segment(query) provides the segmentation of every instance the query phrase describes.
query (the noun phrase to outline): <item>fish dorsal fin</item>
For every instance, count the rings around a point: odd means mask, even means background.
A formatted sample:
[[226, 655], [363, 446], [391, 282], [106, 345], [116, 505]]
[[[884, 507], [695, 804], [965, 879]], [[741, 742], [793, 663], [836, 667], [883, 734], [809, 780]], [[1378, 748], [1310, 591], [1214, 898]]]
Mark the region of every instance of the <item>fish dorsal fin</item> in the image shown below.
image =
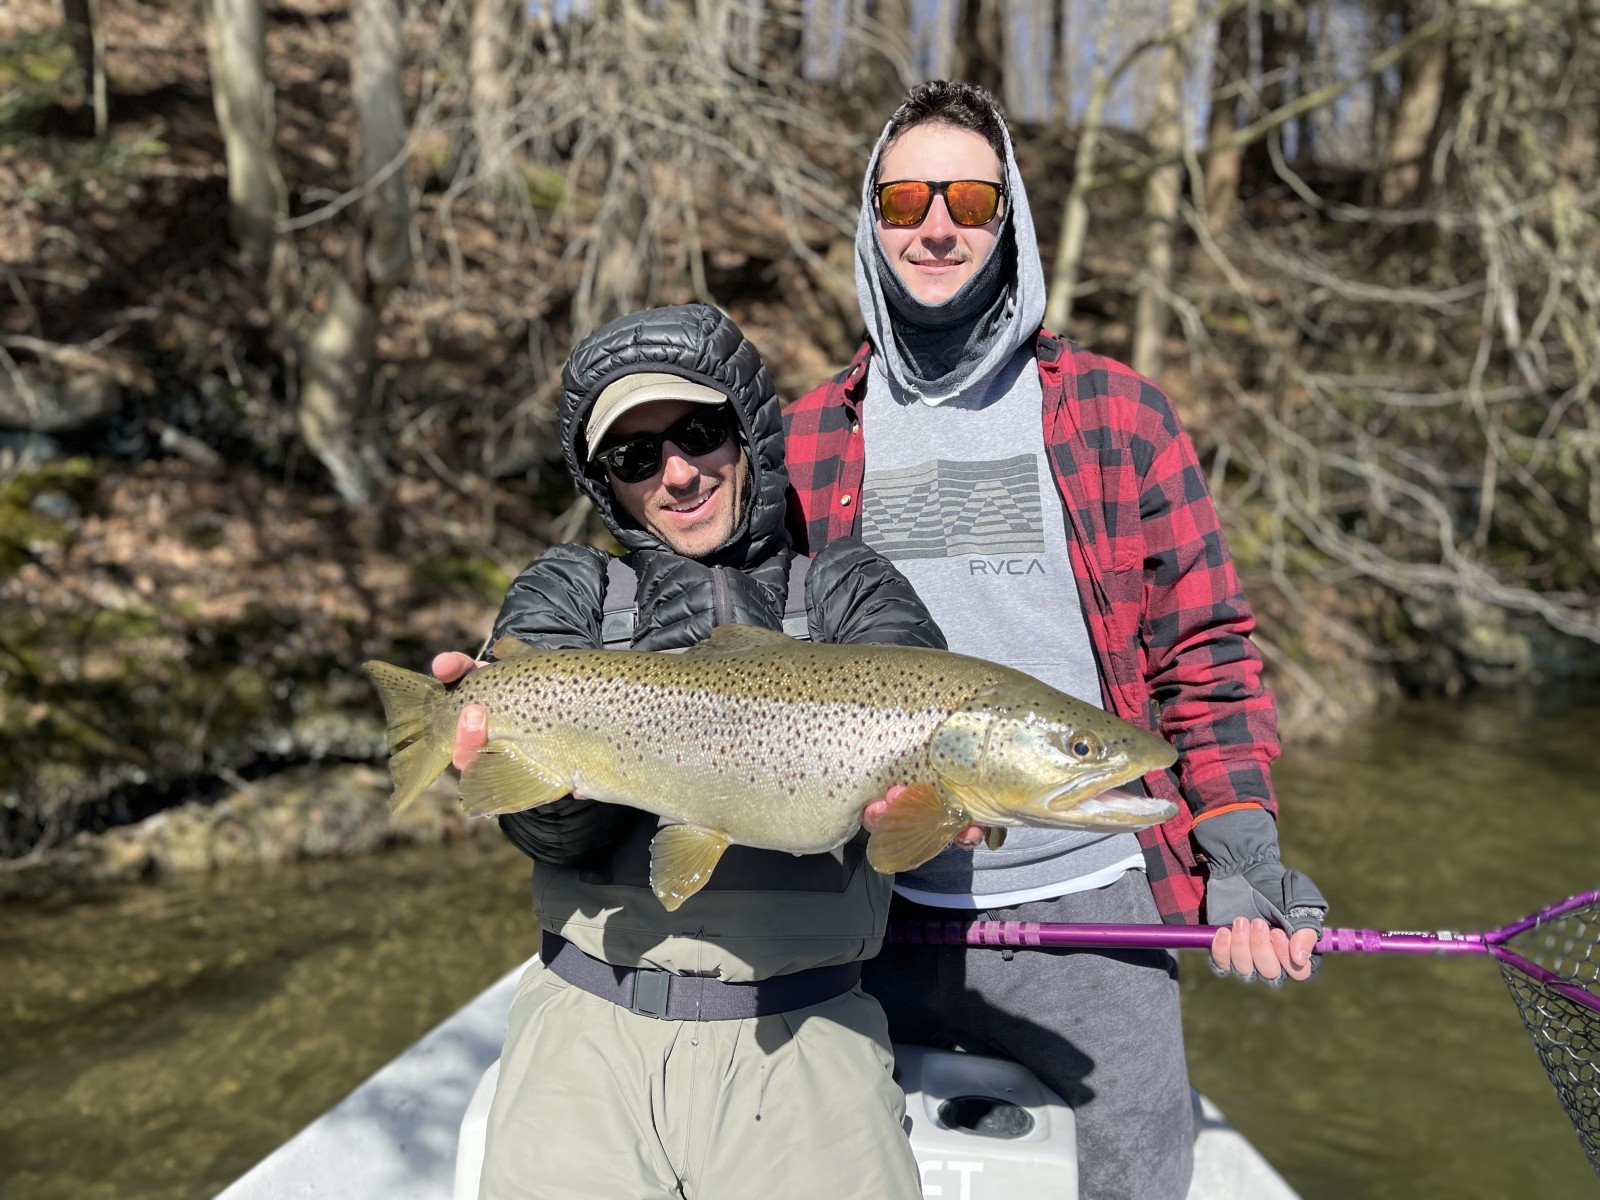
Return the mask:
[[683, 656], [700, 658], [739, 654], [777, 647], [795, 641], [784, 634], [764, 628], [733, 624], [715, 626], [710, 636], [685, 650]]
[[531, 655], [537, 652], [535, 648], [509, 634], [496, 640], [493, 645], [492, 652], [496, 661], [508, 661]]

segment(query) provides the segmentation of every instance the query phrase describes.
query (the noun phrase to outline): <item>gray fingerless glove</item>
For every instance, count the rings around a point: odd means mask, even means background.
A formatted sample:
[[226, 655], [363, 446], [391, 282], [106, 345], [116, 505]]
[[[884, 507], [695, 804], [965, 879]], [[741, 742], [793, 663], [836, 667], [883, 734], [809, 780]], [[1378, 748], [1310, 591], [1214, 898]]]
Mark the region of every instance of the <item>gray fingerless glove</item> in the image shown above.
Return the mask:
[[1316, 885], [1304, 873], [1284, 867], [1280, 861], [1276, 822], [1263, 808], [1236, 809], [1199, 822], [1191, 834], [1211, 864], [1205, 895], [1205, 918], [1208, 925], [1230, 925], [1237, 917], [1262, 918], [1291, 934], [1308, 927], [1320, 931], [1329, 905]]

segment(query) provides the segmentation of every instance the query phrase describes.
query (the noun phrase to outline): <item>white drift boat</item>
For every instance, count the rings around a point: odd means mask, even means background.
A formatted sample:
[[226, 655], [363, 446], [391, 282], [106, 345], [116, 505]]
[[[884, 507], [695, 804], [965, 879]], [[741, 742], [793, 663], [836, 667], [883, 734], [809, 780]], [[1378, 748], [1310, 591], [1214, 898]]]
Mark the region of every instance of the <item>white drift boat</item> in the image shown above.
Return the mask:
[[[220, 1194], [218, 1200], [476, 1200], [486, 1121], [519, 968], [508, 973]], [[1076, 1141], [1071, 1110], [1024, 1069], [1004, 1060], [912, 1046], [896, 1046], [898, 1073], [907, 1096], [910, 1139], [920, 1166], [924, 1196], [932, 1200], [1024, 1200], [1031, 1196], [1073, 1200], [1077, 1195]], [[1189, 1200], [1295, 1200], [1296, 1193], [1208, 1100], [1196, 1094], [1195, 1170]]]

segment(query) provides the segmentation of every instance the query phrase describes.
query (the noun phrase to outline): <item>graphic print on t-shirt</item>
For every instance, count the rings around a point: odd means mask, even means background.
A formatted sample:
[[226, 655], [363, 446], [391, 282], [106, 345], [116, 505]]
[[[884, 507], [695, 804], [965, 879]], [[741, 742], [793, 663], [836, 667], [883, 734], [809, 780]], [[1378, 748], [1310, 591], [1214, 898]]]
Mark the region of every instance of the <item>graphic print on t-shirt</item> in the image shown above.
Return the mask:
[[938, 459], [914, 467], [873, 472], [862, 513], [861, 538], [889, 558], [897, 561], [977, 555], [990, 559], [1011, 555], [1039, 555], [1045, 550], [1037, 455], [1025, 454], [999, 460], [963, 462]]

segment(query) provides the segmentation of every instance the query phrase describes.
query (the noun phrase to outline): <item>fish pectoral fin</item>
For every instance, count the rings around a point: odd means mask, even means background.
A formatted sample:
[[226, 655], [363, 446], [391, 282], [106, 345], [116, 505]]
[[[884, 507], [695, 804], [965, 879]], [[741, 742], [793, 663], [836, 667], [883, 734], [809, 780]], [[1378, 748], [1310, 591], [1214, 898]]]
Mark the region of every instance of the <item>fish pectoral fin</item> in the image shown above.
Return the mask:
[[912, 869], [928, 861], [949, 846], [957, 834], [968, 822], [964, 814], [951, 809], [936, 786], [930, 784], [911, 784], [891, 803], [869, 839], [867, 850], [868, 862], [877, 870], [884, 873], [895, 873]]
[[525, 810], [566, 796], [571, 790], [570, 783], [530, 756], [511, 740], [502, 738], [490, 740], [463, 772], [460, 787], [460, 799], [463, 810], [470, 816], [500, 815]]
[[709, 637], [691, 646], [683, 652], [684, 657], [704, 658], [744, 653], [781, 646], [794, 640], [782, 633], [758, 627], [733, 624], [716, 626]]
[[660, 830], [651, 841], [650, 878], [652, 889], [667, 911], [674, 911], [703, 887], [729, 844], [727, 837], [705, 828], [692, 825], [676, 825]]
[[1007, 833], [1006, 826], [992, 826], [986, 828], [984, 840], [987, 847], [990, 851], [997, 851], [1004, 845]]

